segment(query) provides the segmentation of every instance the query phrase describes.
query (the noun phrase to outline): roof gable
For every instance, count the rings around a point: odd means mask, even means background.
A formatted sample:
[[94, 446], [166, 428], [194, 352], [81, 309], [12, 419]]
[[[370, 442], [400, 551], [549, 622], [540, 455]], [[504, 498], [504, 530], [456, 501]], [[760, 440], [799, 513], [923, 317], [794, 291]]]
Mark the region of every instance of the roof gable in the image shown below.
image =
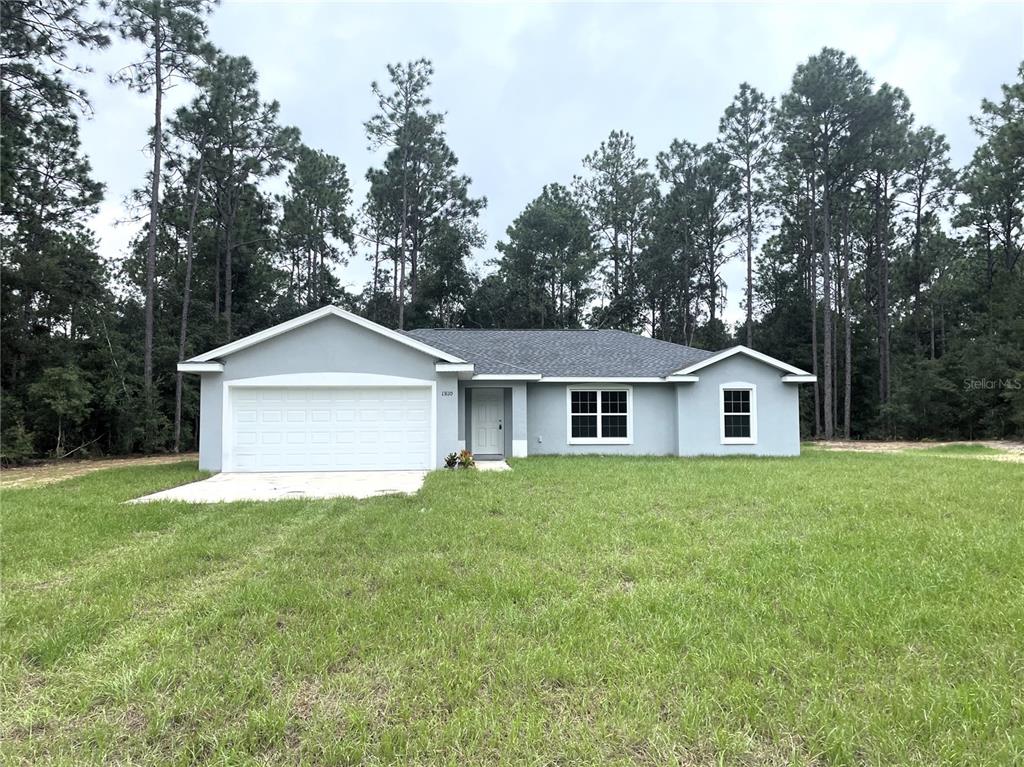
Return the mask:
[[706, 367], [710, 366], [739, 354], [746, 356], [771, 366], [793, 376], [809, 377], [811, 374], [775, 358], [742, 345], [738, 345], [711, 355], [706, 358], [676, 371], [671, 375], [691, 375]]
[[464, 359], [450, 352], [435, 347], [423, 341], [390, 329], [335, 306], [326, 306], [216, 348], [185, 361], [189, 365], [210, 362], [248, 348], [326, 317], [333, 316], [350, 322], [380, 335], [392, 341], [414, 349], [448, 363], [466, 363]]

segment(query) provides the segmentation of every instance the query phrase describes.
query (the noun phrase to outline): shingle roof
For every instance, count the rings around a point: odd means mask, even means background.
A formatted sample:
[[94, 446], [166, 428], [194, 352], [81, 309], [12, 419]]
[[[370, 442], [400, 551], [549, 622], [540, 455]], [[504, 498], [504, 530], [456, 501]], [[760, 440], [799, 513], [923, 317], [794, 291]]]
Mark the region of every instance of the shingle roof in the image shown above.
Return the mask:
[[576, 377], [662, 377], [712, 356], [711, 352], [616, 330], [487, 330], [465, 329], [418, 329], [406, 332], [418, 340], [472, 362], [477, 374], [539, 374], [545, 376]]

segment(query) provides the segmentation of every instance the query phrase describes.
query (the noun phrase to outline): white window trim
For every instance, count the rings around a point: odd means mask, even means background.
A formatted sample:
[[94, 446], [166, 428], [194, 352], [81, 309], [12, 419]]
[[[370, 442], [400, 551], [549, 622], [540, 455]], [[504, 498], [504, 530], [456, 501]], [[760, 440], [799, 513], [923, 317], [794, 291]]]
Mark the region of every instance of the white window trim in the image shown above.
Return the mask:
[[[633, 444], [633, 393], [632, 386], [626, 385], [608, 385], [592, 384], [592, 385], [566, 386], [566, 432], [567, 444], [586, 445], [628, 445]], [[573, 391], [598, 391], [598, 408], [597, 417], [598, 437], [576, 438], [572, 437], [572, 401], [571, 397]], [[600, 395], [601, 391], [626, 391], [626, 399], [627, 437], [604, 438], [600, 436], [601, 430], [601, 414]]]
[[[757, 444], [757, 421], [756, 384], [744, 382], [729, 382], [720, 385], [719, 404], [720, 437], [721, 443], [725, 445], [734, 444]], [[725, 419], [724, 394], [725, 390], [748, 390], [750, 394], [750, 437], [725, 437]]]

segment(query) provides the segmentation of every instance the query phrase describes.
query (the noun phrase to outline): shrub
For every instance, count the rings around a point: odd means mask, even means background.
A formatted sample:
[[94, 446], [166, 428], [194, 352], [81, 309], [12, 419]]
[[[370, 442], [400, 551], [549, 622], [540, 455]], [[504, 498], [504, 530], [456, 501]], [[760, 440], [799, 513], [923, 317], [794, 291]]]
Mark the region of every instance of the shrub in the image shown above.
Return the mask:
[[459, 455], [453, 452], [447, 455], [444, 460], [446, 468], [453, 469], [457, 467], [459, 462]]
[[4, 425], [0, 438], [0, 463], [7, 465], [19, 463], [32, 456], [34, 452], [32, 436], [26, 429], [21, 419], [16, 419], [13, 423], [9, 422]]
[[458, 464], [463, 468], [475, 468], [475, 460], [471, 451], [464, 449], [458, 454]]

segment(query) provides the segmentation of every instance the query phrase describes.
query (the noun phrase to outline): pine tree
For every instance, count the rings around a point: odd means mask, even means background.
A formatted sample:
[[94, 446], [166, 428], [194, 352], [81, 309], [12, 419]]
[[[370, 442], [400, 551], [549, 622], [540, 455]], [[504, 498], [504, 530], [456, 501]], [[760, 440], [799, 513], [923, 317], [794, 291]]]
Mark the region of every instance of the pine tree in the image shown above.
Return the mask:
[[142, 43], [146, 51], [142, 59], [124, 67], [111, 78], [138, 92], [153, 94], [153, 123], [151, 132], [153, 156], [152, 170], [150, 175], [148, 243], [146, 260], [143, 367], [143, 385], [148, 418], [155, 406], [153, 388], [153, 360], [157, 233], [160, 226], [160, 183], [162, 175], [163, 101], [165, 92], [178, 81], [191, 79], [205, 57], [210, 57], [212, 50], [206, 39], [207, 30], [204, 17], [212, 10], [212, 0], [104, 0], [100, 7], [109, 8], [113, 27], [122, 38]]
[[754, 275], [754, 245], [765, 214], [764, 209], [767, 197], [766, 176], [773, 160], [773, 134], [770, 126], [775, 104], [755, 88], [744, 82], [734, 100], [727, 108], [719, 124], [720, 144], [733, 167], [738, 185], [737, 191], [741, 200], [746, 260], [746, 346], [753, 347]]
[[825, 438], [830, 440], [835, 432], [834, 393], [833, 313], [834, 277], [833, 251], [834, 237], [833, 206], [835, 194], [849, 183], [846, 164], [849, 156], [855, 154], [861, 128], [860, 119], [865, 113], [872, 83], [854, 59], [835, 49], [826, 48], [796, 69], [791, 88], [781, 99], [779, 114], [779, 132], [783, 152], [795, 161], [809, 180], [814, 207], [820, 206], [820, 213], [811, 217], [810, 226], [814, 241], [821, 249], [820, 270], [822, 288], [823, 370], [819, 377], [823, 398], [822, 418]]
[[591, 223], [591, 229], [596, 241], [604, 280], [602, 295], [606, 303], [594, 310], [593, 322], [598, 326], [633, 331], [643, 325], [643, 308], [636, 268], [641, 243], [646, 235], [656, 191], [654, 176], [648, 169], [648, 161], [637, 154], [635, 139], [624, 131], [613, 131], [597, 150], [583, 158], [584, 174], [574, 180], [574, 193]]
[[501, 257], [498, 262], [498, 273], [506, 291], [504, 326], [520, 328], [572, 328], [582, 326], [584, 310], [592, 294], [590, 284], [596, 264], [588, 220], [567, 188], [557, 184], [544, 186], [542, 194], [529, 204], [507, 230], [507, 240], [496, 244]]
[[431, 102], [426, 93], [433, 75], [433, 67], [427, 59], [421, 59], [402, 65], [388, 65], [388, 72], [393, 91], [386, 93], [376, 81], [371, 86], [380, 111], [364, 124], [372, 148], [393, 147], [394, 173], [400, 195], [397, 283], [398, 328], [403, 329], [405, 325], [406, 281], [406, 268], [409, 256], [409, 235], [412, 188], [416, 181], [414, 175], [413, 156], [422, 146], [442, 120], [442, 115], [426, 111]]
[[281, 247], [293, 261], [291, 271], [294, 276], [291, 289], [300, 305], [313, 309], [328, 303], [339, 303], [344, 292], [332, 271], [333, 267], [347, 264], [347, 256], [340, 246], [350, 251], [354, 246], [354, 221], [349, 212], [351, 190], [345, 166], [337, 157], [300, 145], [293, 168], [288, 175], [289, 194], [279, 197], [283, 212], [280, 227]]

